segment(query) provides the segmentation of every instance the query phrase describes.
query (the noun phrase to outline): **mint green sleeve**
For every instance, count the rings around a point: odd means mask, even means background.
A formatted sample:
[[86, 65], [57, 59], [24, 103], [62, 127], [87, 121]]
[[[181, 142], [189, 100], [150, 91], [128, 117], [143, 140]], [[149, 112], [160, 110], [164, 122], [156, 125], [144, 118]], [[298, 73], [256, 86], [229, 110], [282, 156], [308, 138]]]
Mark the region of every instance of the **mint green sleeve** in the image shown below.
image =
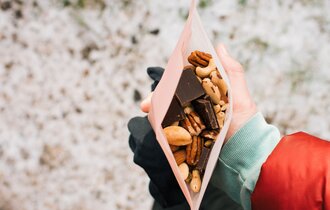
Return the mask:
[[280, 140], [280, 134], [278, 129], [271, 125], [267, 124], [261, 113], [257, 113], [240, 129], [236, 132], [222, 148], [220, 155], [211, 180], [212, 185], [225, 191], [234, 201], [238, 203], [246, 210], [251, 209], [250, 197], [254, 189], [259, 176], [261, 167]]

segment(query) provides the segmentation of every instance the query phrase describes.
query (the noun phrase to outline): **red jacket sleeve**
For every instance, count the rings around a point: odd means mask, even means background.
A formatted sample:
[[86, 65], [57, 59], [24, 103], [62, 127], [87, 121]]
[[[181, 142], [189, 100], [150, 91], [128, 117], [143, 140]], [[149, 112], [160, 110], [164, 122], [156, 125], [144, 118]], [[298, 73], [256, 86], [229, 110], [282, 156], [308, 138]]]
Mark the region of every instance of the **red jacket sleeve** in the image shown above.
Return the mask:
[[330, 142], [325, 141], [302, 132], [284, 137], [276, 147], [263, 165], [255, 188], [251, 196], [252, 210], [330, 210]]

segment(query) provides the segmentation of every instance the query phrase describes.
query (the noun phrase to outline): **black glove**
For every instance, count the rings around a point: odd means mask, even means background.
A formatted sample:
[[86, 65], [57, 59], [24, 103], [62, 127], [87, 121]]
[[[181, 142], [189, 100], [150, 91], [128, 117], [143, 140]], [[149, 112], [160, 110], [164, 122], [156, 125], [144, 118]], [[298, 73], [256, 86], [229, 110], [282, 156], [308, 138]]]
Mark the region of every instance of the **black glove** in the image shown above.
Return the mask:
[[[159, 204], [165, 207], [169, 207], [186, 202], [183, 194], [170, 167], [165, 155], [156, 139], [155, 134], [147, 118], [145, 117], [135, 117], [129, 121], [128, 126], [129, 131], [131, 134], [129, 138], [129, 145], [134, 154], [134, 162], [145, 170], [150, 179], [149, 189], [151, 194]], [[159, 67], [153, 67], [147, 69], [148, 74], [154, 81], [151, 87], [152, 91], [154, 90], [160, 80], [164, 70]]]

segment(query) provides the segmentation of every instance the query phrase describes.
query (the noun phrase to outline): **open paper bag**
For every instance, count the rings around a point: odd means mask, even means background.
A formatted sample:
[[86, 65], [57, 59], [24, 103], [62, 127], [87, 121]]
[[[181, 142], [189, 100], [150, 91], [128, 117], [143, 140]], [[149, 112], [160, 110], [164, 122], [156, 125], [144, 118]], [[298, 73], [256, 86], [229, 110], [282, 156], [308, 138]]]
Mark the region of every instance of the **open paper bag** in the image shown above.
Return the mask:
[[[174, 51], [171, 56], [161, 80], [158, 85], [153, 94], [151, 102], [151, 108], [148, 117], [161, 147], [164, 152], [184, 195], [192, 210], [198, 210], [204, 194], [214, 169], [217, 160], [231, 120], [232, 112], [232, 105], [231, 88], [228, 79], [216, 53], [215, 50], [206, 34], [197, 11], [196, 6], [197, 2], [192, 0], [190, 8], [189, 15], [182, 33]], [[162, 123], [175, 93], [183, 69], [188, 63], [187, 59], [191, 52], [196, 50], [206, 52], [212, 55], [218, 70], [221, 76], [227, 85], [228, 91], [227, 93], [229, 105], [226, 112], [226, 116], [224, 124], [214, 144], [210, 154], [204, 174], [200, 191], [197, 193], [192, 192], [180, 173], [179, 169], [169, 145], [163, 130]]]

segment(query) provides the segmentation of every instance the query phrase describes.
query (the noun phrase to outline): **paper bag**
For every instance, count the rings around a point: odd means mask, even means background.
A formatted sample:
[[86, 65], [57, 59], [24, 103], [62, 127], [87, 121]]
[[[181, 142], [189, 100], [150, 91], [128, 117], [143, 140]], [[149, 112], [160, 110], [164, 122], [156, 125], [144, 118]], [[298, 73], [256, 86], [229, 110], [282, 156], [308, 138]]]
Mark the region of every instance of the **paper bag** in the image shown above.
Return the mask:
[[[231, 89], [229, 81], [221, 64], [215, 50], [205, 32], [196, 8], [196, 1], [192, 0], [188, 18], [178, 42], [169, 60], [162, 78], [153, 94], [151, 102], [151, 107], [148, 118], [156, 135], [156, 137], [161, 147], [164, 152], [171, 167], [184, 195], [192, 210], [198, 210], [204, 194], [214, 169], [215, 165], [218, 160], [219, 154], [230, 123], [232, 114], [232, 104]], [[182, 178], [178, 167], [163, 131], [162, 122], [168, 109], [176, 90], [184, 66], [188, 64], [187, 59], [191, 52], [197, 50], [199, 50], [211, 54], [217, 66], [218, 71], [226, 83], [228, 90], [228, 98], [229, 106], [226, 112], [226, 117], [224, 125], [219, 134], [210, 154], [206, 169], [202, 181], [202, 185], [200, 191], [197, 193], [192, 192], [187, 184]]]

